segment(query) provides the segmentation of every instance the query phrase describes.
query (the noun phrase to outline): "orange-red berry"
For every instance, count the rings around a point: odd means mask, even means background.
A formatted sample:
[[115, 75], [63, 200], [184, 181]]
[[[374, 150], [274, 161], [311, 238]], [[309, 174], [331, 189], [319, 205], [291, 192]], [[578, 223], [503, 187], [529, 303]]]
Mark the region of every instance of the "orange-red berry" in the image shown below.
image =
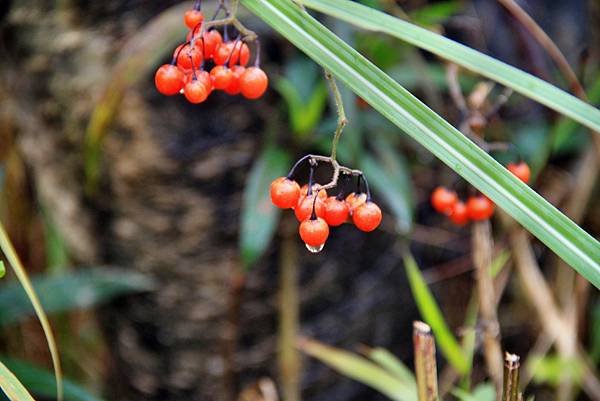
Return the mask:
[[233, 50], [233, 42], [222, 42], [215, 50], [213, 56], [213, 60], [216, 65], [224, 65], [229, 60]]
[[373, 202], [368, 201], [363, 204], [357, 207], [353, 212], [352, 216], [354, 224], [358, 228], [362, 231], [369, 232], [374, 230], [378, 227], [381, 222], [382, 218], [382, 213], [379, 207]]
[[348, 206], [349, 212], [352, 216], [353, 211], [361, 205], [365, 203], [367, 198], [367, 194], [363, 193], [358, 194], [354, 192], [352, 192], [346, 197], [345, 201]]
[[184, 17], [184, 22], [186, 26], [190, 29], [194, 29], [197, 25], [202, 23], [204, 19], [204, 15], [203, 14], [200, 10], [196, 10], [192, 9], [185, 12]]
[[431, 203], [434, 209], [440, 213], [448, 215], [451, 213], [452, 206], [458, 201], [458, 198], [456, 192], [448, 190], [447, 188], [441, 186], [436, 188], [433, 192], [431, 196]]
[[214, 88], [217, 89], [225, 89], [230, 85], [233, 78], [233, 73], [227, 66], [218, 65], [212, 68], [210, 73]]
[[461, 226], [466, 224], [469, 220], [469, 216], [467, 207], [464, 202], [458, 201], [451, 207], [451, 213], [449, 216], [450, 220], [455, 224]]
[[270, 194], [272, 203], [279, 208], [286, 209], [294, 207], [297, 205], [300, 195], [300, 187], [297, 182], [286, 177], [279, 177], [272, 182], [270, 188]]
[[157, 89], [161, 94], [168, 95], [174, 95], [179, 93], [182, 88], [184, 84], [184, 73], [180, 69], [173, 65], [165, 64], [158, 68], [155, 75], [155, 85]]
[[244, 71], [245, 71], [245, 67], [237, 65], [232, 67], [231, 66], [232, 75], [232, 79], [228, 87], [224, 88], [225, 92], [230, 95], [238, 95], [241, 91], [240, 78]]
[[494, 203], [489, 199], [482, 195], [471, 197], [468, 200], [466, 205], [469, 219], [477, 221], [489, 219], [494, 213], [495, 207]]
[[234, 42], [234, 43], [229, 61], [229, 65], [232, 66], [238, 64], [245, 67], [248, 63], [250, 58], [250, 51], [248, 45], [245, 43], [240, 41]]
[[294, 209], [295, 217], [301, 222], [308, 219], [312, 216], [313, 204], [316, 216], [323, 218], [325, 213], [324, 200], [320, 196], [315, 200], [315, 194], [307, 196], [300, 196], [297, 204]]
[[324, 219], [318, 217], [315, 219], [309, 219], [305, 220], [300, 224], [299, 229], [299, 233], [301, 238], [308, 246], [315, 247], [319, 247], [323, 245], [326, 241], [329, 235], [329, 228], [327, 224]]
[[518, 163], [508, 163], [507, 169], [519, 179], [525, 183], [527, 183], [530, 181], [531, 173], [529, 166], [524, 162], [522, 161]]
[[185, 85], [184, 90], [184, 94], [187, 100], [191, 103], [197, 104], [205, 101], [208, 96], [208, 92], [206, 87], [204, 83], [196, 79], [189, 82]]
[[177, 66], [185, 70], [195, 68], [199, 68], [203, 60], [202, 50], [196, 45], [194, 47], [190, 47], [190, 44], [180, 44], [175, 50], [172, 57], [176, 57]]
[[[303, 197], [307, 196], [308, 192], [308, 185], [306, 184], [301, 187], [301, 189], [300, 196]], [[319, 192], [319, 198], [324, 201], [327, 197], [327, 193], [325, 189], [321, 189]], [[319, 185], [317, 184], [313, 184], [313, 191], [311, 192], [315, 193]]]
[[223, 41], [222, 37], [219, 31], [214, 29], [203, 33], [202, 39], [197, 41], [202, 49], [206, 59], [212, 59], [216, 51], [220, 46]]
[[349, 216], [349, 210], [347, 205], [345, 201], [337, 199], [335, 196], [332, 196], [327, 198], [324, 202], [324, 218], [329, 226], [338, 226], [346, 222]]
[[245, 72], [241, 75], [240, 80], [241, 92], [243, 96], [249, 99], [256, 99], [262, 96], [265, 92], [268, 86], [268, 78], [266, 74], [260, 68], [256, 67], [250, 67], [245, 70]]

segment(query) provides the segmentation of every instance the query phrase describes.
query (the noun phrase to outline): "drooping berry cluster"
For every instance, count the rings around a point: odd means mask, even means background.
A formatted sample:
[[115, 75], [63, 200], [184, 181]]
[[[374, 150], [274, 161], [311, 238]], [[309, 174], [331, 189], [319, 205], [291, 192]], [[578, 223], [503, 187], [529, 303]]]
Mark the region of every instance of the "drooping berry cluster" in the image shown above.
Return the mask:
[[240, 94], [249, 99], [256, 99], [261, 97], [265, 92], [268, 86], [268, 77], [260, 67], [259, 46], [256, 40], [257, 47], [254, 66], [247, 67], [251, 57], [250, 48], [243, 38], [229, 39], [226, 26], [224, 37], [216, 28], [203, 29], [204, 17], [198, 0], [193, 9], [187, 11], [184, 15], [184, 23], [190, 30], [187, 35], [186, 42], [181, 44], [174, 50], [172, 62], [159, 67], [155, 75], [155, 86], [160, 93], [168, 96], [183, 94], [188, 101], [195, 104], [204, 102], [214, 90], [221, 90], [230, 95]]
[[[495, 204], [488, 198], [481, 194], [469, 197], [466, 203], [460, 200], [456, 192], [442, 186], [438, 186], [431, 194], [431, 204], [436, 211], [447, 216], [454, 224], [462, 226], [471, 221], [487, 220], [493, 216], [495, 209]], [[531, 174], [529, 166], [523, 161], [518, 163], [512, 163], [508, 164], [507, 169], [523, 182], [528, 184]]]
[[[277, 178], [271, 183], [270, 190], [271, 201], [276, 206], [283, 209], [293, 209], [296, 217], [300, 223], [299, 232], [301, 238], [311, 252], [319, 252], [323, 247], [330, 233], [329, 227], [339, 226], [346, 222], [352, 222], [360, 231], [369, 232], [375, 230], [379, 225], [382, 219], [381, 209], [372, 201], [368, 184], [362, 172], [338, 166], [328, 158], [308, 155], [298, 161], [287, 176]], [[337, 188], [337, 177], [331, 184], [321, 185], [313, 182], [314, 172], [319, 160], [332, 164], [339, 169], [340, 178], [344, 184], [349, 184], [353, 176], [357, 176], [356, 189], [350, 192], [346, 190], [348, 185], [340, 185], [336, 196], [328, 195], [327, 189]], [[300, 164], [308, 159], [310, 163], [310, 173], [308, 183], [301, 187], [293, 178], [295, 171]], [[361, 189], [364, 182], [365, 190]]]

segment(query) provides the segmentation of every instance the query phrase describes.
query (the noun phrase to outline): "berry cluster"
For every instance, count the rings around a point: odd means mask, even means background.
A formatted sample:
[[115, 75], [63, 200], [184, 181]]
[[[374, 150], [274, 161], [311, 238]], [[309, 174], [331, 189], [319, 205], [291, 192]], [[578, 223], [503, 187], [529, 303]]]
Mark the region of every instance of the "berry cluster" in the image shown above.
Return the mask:
[[266, 91], [268, 84], [268, 77], [259, 65], [260, 61], [257, 41], [257, 51], [254, 66], [247, 67], [251, 57], [251, 53], [247, 43], [239, 37], [234, 40], [229, 40], [226, 26], [224, 36], [215, 28], [203, 29], [204, 17], [198, 0], [193, 9], [186, 11], [184, 15], [184, 23], [190, 30], [187, 35], [186, 42], [181, 44], [175, 49], [171, 63], [160, 66], [155, 75], [155, 86], [160, 93], [169, 96], [182, 93], [188, 101], [195, 104], [204, 102], [214, 90], [221, 90], [230, 95], [240, 94], [249, 99], [256, 99], [261, 97]]
[[[381, 209], [372, 201], [368, 184], [362, 172], [339, 166], [330, 159], [325, 157], [308, 155], [298, 161], [287, 176], [277, 178], [271, 183], [270, 190], [271, 201], [276, 206], [283, 209], [293, 209], [296, 217], [300, 223], [299, 232], [301, 238], [311, 252], [318, 252], [322, 250], [330, 232], [329, 227], [335, 227], [351, 221], [360, 231], [369, 232], [375, 230], [379, 225], [382, 219]], [[313, 183], [314, 170], [319, 160], [332, 164], [337, 169], [345, 185], [341, 185], [336, 196], [329, 196], [326, 190], [336, 188], [338, 172], [334, 173], [334, 179], [331, 183], [324, 185]], [[293, 178], [296, 168], [306, 159], [310, 162], [309, 183], [301, 187]], [[358, 177], [355, 191], [347, 193], [346, 189], [353, 176]], [[361, 185], [364, 181], [365, 187], [364, 193]]]
[[[487, 220], [493, 216], [495, 209], [494, 203], [488, 198], [483, 195], [470, 196], [466, 202], [461, 201], [458, 197], [457, 193], [439, 185], [432, 193], [431, 198], [431, 204], [436, 211], [447, 216], [454, 224], [462, 226], [471, 221]], [[507, 169], [523, 182], [528, 184], [531, 174], [529, 166], [523, 161], [518, 163], [512, 163], [508, 164]]]

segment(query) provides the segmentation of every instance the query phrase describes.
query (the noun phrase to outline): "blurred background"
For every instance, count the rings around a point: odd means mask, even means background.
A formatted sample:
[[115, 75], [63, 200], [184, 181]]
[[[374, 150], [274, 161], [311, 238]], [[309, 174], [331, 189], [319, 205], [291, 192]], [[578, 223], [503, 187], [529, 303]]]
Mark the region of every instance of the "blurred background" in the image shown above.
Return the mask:
[[[458, 341], [473, 333], [472, 387], [487, 380], [482, 344], [489, 322], [477, 320], [472, 229], [454, 226], [430, 207], [429, 194], [438, 184], [452, 187], [464, 195], [471, 190], [463, 180], [341, 85], [348, 123], [340, 144], [340, 161], [365, 172], [385, 216], [381, 229], [367, 235], [346, 225], [334, 230], [323, 252], [311, 255], [298, 238], [294, 215], [278, 212], [268, 201], [268, 184], [308, 152], [328, 154], [336, 118], [321, 68], [242, 8], [238, 17], [261, 37], [263, 68], [271, 78], [268, 93], [257, 102], [216, 92], [202, 105], [191, 105], [181, 97], [163, 97], [154, 89], [154, 70], [170, 60], [172, 49], [186, 38], [182, 15], [192, 2], [124, 0], [86, 1], [3, 0], [0, 4], [0, 217], [35, 284], [56, 335], [67, 383], [67, 400], [274, 400], [274, 391], [284, 400], [384, 400], [383, 395], [305, 355], [294, 346], [297, 334], [359, 354], [365, 345], [385, 348], [412, 367], [412, 321], [421, 318], [407, 279], [403, 258], [409, 249]], [[453, 76], [465, 96], [487, 87], [485, 139], [513, 145], [508, 151], [492, 153], [502, 164], [522, 157], [533, 169], [532, 187], [597, 238], [600, 233], [598, 158], [588, 130], [517, 94], [496, 110], [493, 104], [506, 93], [465, 70], [453, 70], [442, 60], [384, 35], [362, 31], [320, 15], [319, 19], [455, 126], [465, 120], [449, 91]], [[584, 284], [545, 247], [533, 239], [530, 247], [554, 299], [546, 299], [565, 317], [550, 324], [514, 272], [514, 232], [499, 213], [492, 222], [497, 312], [502, 348], [522, 356], [527, 394], [540, 399], [600, 399], [595, 371], [600, 361], [600, 300], [597, 292]], [[503, 6], [494, 0], [364, 0], [366, 4], [448, 36], [569, 90], [569, 85], [541, 46]], [[46, 341], [28, 300], [10, 271], [0, 283], [0, 358], [39, 399], [54, 399], [54, 382]], [[594, 0], [528, 0], [519, 2], [560, 47], [596, 106], [600, 101], [599, 39], [600, 3]], [[446, 394], [457, 381], [444, 357], [438, 352], [438, 367]], [[567, 333], [569, 346], [553, 346], [558, 332]], [[205, 15], [211, 15], [216, 2], [204, 1]]]

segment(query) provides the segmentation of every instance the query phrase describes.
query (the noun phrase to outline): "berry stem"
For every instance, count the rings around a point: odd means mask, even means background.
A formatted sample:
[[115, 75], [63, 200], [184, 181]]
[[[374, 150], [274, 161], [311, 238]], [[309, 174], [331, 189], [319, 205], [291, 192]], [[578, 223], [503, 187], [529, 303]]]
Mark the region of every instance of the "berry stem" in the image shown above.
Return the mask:
[[260, 40], [258, 39], [256, 39], [256, 54], [255, 59], [254, 66], [258, 68], [260, 67], [260, 55], [261, 51]]
[[346, 116], [341, 95], [338, 88], [336, 81], [330, 71], [324, 69], [324, 74], [329, 86], [331, 92], [332, 92], [336, 108], [337, 114], [337, 124], [332, 143], [331, 154], [331, 159], [336, 161], [337, 150], [337, 146], [341, 137], [344, 128], [348, 122]]
[[361, 174], [359, 178], [363, 180], [361, 181], [364, 181], [367, 197], [366, 201], [369, 202], [371, 201], [371, 194], [369, 185], [365, 175], [363, 174]]
[[194, 5], [193, 9], [199, 11], [201, 10], [201, 0], [196, 0], [195, 4]]

